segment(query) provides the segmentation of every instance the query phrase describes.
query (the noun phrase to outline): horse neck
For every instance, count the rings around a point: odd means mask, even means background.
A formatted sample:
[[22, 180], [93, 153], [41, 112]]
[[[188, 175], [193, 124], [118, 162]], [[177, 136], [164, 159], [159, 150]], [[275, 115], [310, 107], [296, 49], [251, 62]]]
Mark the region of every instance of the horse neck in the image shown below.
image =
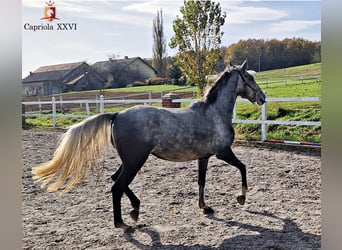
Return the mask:
[[231, 118], [235, 103], [237, 96], [236, 92], [237, 84], [239, 78], [238, 76], [238, 72], [232, 72], [231, 76], [229, 78], [226, 83], [222, 83], [225, 85], [221, 87], [221, 88], [215, 101], [208, 106], [208, 109], [212, 112], [220, 113], [221, 117], [225, 117], [230, 120], [231, 120]]

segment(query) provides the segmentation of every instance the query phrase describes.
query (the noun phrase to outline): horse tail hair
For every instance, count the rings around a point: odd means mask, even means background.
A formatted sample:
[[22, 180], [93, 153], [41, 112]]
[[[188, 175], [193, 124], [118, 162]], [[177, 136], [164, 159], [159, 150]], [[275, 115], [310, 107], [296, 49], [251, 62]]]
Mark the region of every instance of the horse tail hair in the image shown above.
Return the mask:
[[115, 118], [116, 113], [112, 114], [101, 114], [90, 117], [81, 122], [70, 127], [62, 136], [58, 142], [57, 147], [54, 153], [52, 160], [37, 166], [32, 169], [33, 179], [42, 183], [42, 188], [49, 184], [46, 191], [51, 192], [61, 189], [61, 194], [68, 192], [76, 186], [86, 177], [88, 170], [96, 166], [97, 173], [99, 173], [99, 166], [96, 164], [102, 150], [108, 147], [111, 142], [111, 125]]

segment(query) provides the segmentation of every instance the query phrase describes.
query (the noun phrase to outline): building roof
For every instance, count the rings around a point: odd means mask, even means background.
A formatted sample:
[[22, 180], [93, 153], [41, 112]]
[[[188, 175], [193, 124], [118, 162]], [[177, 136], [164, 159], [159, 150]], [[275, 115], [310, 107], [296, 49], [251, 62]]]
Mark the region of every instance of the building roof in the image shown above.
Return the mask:
[[[23, 83], [39, 82], [48, 81], [55, 81], [63, 79], [67, 75], [76, 68], [77, 68], [83, 64], [88, 64], [82, 60], [81, 62], [68, 63], [55, 65], [43, 66], [40, 67], [23, 79]], [[145, 64], [149, 67], [155, 72], [157, 71], [146, 61], [139, 57], [134, 57], [130, 58], [126, 57], [122, 59], [113, 59], [102, 61], [97, 62], [91, 66], [96, 72], [100, 74], [104, 74], [113, 70], [113, 67], [115, 67], [117, 71], [121, 71], [122, 69], [138, 60]]]
[[33, 72], [35, 73], [46, 72], [50, 71], [54, 71], [69, 70], [74, 69], [81, 65], [85, 63], [86, 62], [75, 62], [73, 63], [69, 63], [53, 65], [46, 66], [42, 66], [38, 68], [38, 69]]
[[156, 72], [156, 71], [151, 65], [141, 58], [139, 57], [134, 57], [130, 58], [126, 57], [122, 59], [110, 59], [105, 61], [101, 61], [97, 62], [91, 66], [99, 73], [104, 73], [112, 70], [112, 66], [113, 66], [117, 68], [117, 70], [120, 70], [126, 66], [132, 64], [134, 61], [139, 60], [141, 61], [149, 67], [154, 71]]
[[50, 81], [59, 80], [63, 78], [73, 70], [81, 65], [87, 63], [85, 62], [76, 62], [74, 63], [70, 63], [54, 65], [46, 66], [39, 67], [38, 69], [33, 72], [30, 72], [30, 75], [29, 75], [23, 79], [23, 83], [35, 82], [46, 81]]

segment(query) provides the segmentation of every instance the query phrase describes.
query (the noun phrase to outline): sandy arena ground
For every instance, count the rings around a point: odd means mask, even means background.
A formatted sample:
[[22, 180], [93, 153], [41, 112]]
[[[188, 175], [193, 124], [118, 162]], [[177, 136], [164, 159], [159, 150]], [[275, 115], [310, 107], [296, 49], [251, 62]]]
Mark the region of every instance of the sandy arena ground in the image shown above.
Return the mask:
[[31, 168], [52, 158], [60, 132], [41, 132], [23, 131], [22, 143], [23, 157], [22, 198], [22, 224], [23, 236], [22, 245], [23, 249], [204, 249], [321, 249], [321, 180], [320, 176], [321, 160], [319, 155], [259, 147], [233, 146], [233, 150], [239, 159], [246, 164], [249, 187], [246, 203], [243, 207], [236, 202], [236, 196], [240, 193], [241, 181], [239, 170], [213, 157], [210, 160], [207, 174], [206, 191], [206, 203], [215, 210], [215, 215], [205, 216], [198, 210], [197, 162], [174, 163], [161, 160], [151, 156], [130, 186], [141, 200], [140, 217], [138, 223], [134, 223], [129, 216], [131, 207], [125, 195], [122, 200], [123, 220], [136, 228], [132, 233], [124, 233], [119, 229], [115, 229], [113, 224], [112, 201], [110, 190], [113, 183], [110, 177], [120, 165], [120, 160], [115, 150], [110, 150], [103, 164], [101, 176], [97, 183], [96, 176], [90, 176], [85, 183], [75, 190], [63, 196], [45, 191], [32, 181]]

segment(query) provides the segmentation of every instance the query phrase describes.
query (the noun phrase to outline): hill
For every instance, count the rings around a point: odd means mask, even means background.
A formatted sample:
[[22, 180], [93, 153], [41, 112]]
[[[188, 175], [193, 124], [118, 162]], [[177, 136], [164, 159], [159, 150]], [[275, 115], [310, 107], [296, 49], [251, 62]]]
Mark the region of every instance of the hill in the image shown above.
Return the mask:
[[267, 92], [268, 97], [287, 97], [310, 96], [321, 96], [321, 63], [315, 63], [317, 64], [312, 64], [293, 67], [282, 69], [273, 70], [258, 72], [255, 77], [255, 80], [264, 91]]
[[[255, 77], [256, 81], [267, 95], [267, 97], [321, 97], [321, 63], [316, 64], [312, 64], [281, 69], [258, 72]], [[272, 120], [314, 121], [320, 121], [321, 117], [321, 102], [292, 102], [288, 103], [280, 102], [267, 103], [267, 119]], [[321, 142], [321, 128], [316, 126], [298, 126], [276, 125], [269, 125], [267, 135], [269, 139], [273, 139], [316, 142]], [[235, 127], [237, 134], [237, 138], [248, 140], [260, 140], [260, 125], [254, 124], [236, 124]], [[239, 103], [237, 106], [238, 119], [261, 119], [261, 111], [259, 107], [248, 103]]]

